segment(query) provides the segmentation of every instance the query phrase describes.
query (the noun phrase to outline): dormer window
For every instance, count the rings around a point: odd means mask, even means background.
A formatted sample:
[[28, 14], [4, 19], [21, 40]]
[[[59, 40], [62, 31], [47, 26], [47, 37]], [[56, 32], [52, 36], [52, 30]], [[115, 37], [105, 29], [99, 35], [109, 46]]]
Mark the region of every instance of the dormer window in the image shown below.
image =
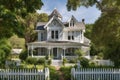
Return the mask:
[[58, 31], [56, 30], [57, 31], [52, 30], [51, 33], [51, 38], [54, 39], [58, 39]]
[[73, 27], [74, 27], [74, 20], [71, 20], [70, 22], [70, 26]]

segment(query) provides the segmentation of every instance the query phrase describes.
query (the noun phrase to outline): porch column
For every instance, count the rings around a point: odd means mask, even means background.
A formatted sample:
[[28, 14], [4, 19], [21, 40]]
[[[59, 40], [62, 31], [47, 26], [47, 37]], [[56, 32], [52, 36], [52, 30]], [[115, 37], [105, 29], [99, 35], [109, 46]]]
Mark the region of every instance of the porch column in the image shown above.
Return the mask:
[[31, 50], [31, 55], [33, 58], [33, 51], [34, 49], [32, 45]]
[[51, 47], [49, 47], [48, 50], [48, 56], [50, 60], [50, 53]]
[[63, 51], [63, 58], [65, 58], [65, 52], [66, 48], [64, 46]]

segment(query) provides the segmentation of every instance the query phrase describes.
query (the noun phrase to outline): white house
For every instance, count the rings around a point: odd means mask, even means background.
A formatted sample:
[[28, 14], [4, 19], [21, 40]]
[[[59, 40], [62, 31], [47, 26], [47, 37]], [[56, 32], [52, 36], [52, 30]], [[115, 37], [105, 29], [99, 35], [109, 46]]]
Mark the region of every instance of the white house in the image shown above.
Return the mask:
[[89, 56], [89, 50], [90, 40], [88, 39], [84, 36], [85, 30], [85, 24], [83, 19], [80, 23], [74, 16], [70, 16], [72, 17], [66, 22], [62, 22], [62, 18], [63, 18], [59, 12], [55, 9], [54, 9], [52, 13], [49, 16], [49, 21], [47, 22], [38, 22], [37, 27], [36, 25], [36, 30], [38, 33], [38, 40], [39, 41], [35, 42], [28, 43], [28, 50], [29, 56], [36, 57], [45, 57], [47, 54], [50, 58], [51, 55], [53, 60], [62, 60], [62, 58], [72, 59], [76, 57], [76, 54], [74, 53], [76, 49], [81, 49], [86, 52], [86, 56]]

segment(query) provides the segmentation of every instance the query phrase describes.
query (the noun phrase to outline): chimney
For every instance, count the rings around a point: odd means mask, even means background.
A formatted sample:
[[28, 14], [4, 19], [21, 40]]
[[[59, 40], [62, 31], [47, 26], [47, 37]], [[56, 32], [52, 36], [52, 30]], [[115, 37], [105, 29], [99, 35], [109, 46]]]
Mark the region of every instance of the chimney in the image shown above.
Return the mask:
[[85, 19], [82, 19], [82, 22], [85, 23]]

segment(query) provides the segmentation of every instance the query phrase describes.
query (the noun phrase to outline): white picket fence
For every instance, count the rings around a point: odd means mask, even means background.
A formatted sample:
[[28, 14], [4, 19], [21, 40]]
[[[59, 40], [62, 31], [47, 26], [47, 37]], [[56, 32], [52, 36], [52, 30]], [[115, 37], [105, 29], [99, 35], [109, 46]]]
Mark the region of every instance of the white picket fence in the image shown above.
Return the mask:
[[71, 70], [71, 80], [120, 80], [120, 69], [110, 68], [81, 68], [77, 69], [73, 68]]
[[0, 69], [0, 80], [49, 80], [49, 70], [50, 69], [46, 68], [44, 70], [30, 69]]

